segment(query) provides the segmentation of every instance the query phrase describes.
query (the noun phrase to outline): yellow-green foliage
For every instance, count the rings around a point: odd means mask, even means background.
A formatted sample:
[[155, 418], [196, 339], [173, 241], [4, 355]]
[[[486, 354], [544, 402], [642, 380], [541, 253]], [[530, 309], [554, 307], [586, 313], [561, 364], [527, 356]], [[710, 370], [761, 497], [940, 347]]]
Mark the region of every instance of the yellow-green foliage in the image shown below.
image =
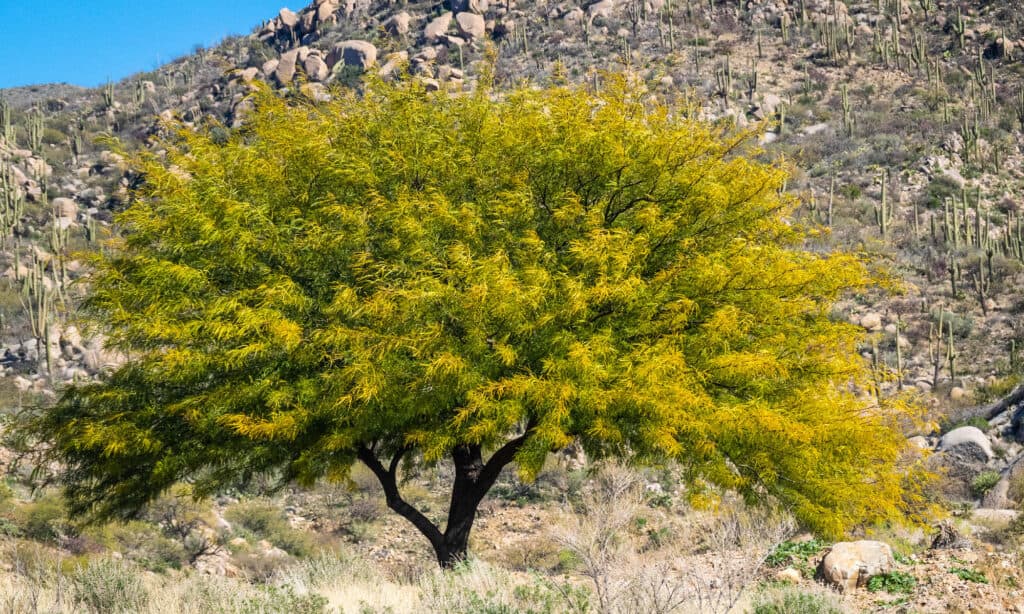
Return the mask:
[[187, 476], [201, 495], [262, 472], [304, 482], [344, 477], [361, 447], [383, 456], [406, 448], [409, 461], [438, 462], [463, 443], [493, 449], [527, 429], [515, 461], [525, 478], [537, 473], [547, 453], [579, 438], [590, 455], [681, 461], [695, 499], [710, 485], [738, 490], [751, 499], [778, 497], [809, 527], [834, 536], [855, 523], [899, 517], [906, 501], [895, 465], [904, 445], [891, 411], [872, 407], [851, 391], [866, 380], [855, 327], [828, 317], [837, 296], [872, 284], [864, 264], [853, 254], [803, 251], [807, 230], [790, 221], [794, 200], [780, 195], [784, 169], [756, 161], [751, 139], [652, 104], [628, 82], [614, 79], [599, 95], [571, 87], [456, 96], [426, 92], [414, 83], [369, 84], [362, 94], [337, 90], [331, 103], [279, 99], [261, 92], [246, 126], [226, 140], [183, 129], [166, 145], [166, 159], [147, 153], [136, 158], [146, 185], [119, 221], [126, 233], [96, 260], [87, 309], [133, 360], [99, 383], [71, 388], [38, 425], [65, 469], [63, 477], [73, 510], [110, 516], [131, 512]]

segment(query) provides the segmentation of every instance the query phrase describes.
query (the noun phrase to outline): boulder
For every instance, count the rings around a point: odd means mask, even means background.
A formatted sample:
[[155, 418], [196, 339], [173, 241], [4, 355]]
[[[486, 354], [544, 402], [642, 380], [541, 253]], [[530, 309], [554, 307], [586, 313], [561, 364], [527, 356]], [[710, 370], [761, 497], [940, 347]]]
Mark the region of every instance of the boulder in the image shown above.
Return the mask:
[[328, 56], [326, 65], [332, 69], [340, 62], [347, 66], [357, 67], [364, 71], [375, 65], [377, 58], [377, 48], [371, 43], [360, 40], [348, 40], [336, 44]]
[[299, 17], [296, 13], [286, 8], [281, 8], [278, 18], [282, 26], [286, 27], [290, 29], [295, 27], [298, 23]]
[[323, 23], [336, 21], [335, 13], [338, 11], [339, 7], [338, 3], [333, 1], [318, 2], [317, 12], [316, 13], [318, 23]]
[[615, 5], [614, 0], [599, 0], [599, 1], [589, 5], [588, 10], [592, 19], [595, 18], [602, 18], [606, 19], [610, 17], [614, 11]]
[[329, 76], [330, 71], [327, 65], [320, 56], [311, 54], [307, 56], [303, 64], [304, 71], [311, 80], [316, 81], [323, 81]]
[[910, 445], [920, 450], [930, 450], [932, 447], [930, 443], [926, 437], [922, 436], [913, 436], [915, 437], [910, 437], [907, 441]]
[[428, 23], [424, 30], [424, 36], [428, 43], [433, 42], [444, 37], [447, 33], [450, 27], [452, 19], [452, 12], [445, 12]]
[[861, 317], [860, 322], [860, 326], [870, 331], [880, 330], [882, 327], [882, 318], [880, 314], [874, 312], [870, 312]]
[[405, 11], [401, 11], [393, 16], [385, 22], [384, 26], [386, 31], [391, 34], [397, 36], [405, 36], [410, 30], [411, 15]]
[[1009, 467], [1002, 472], [1000, 480], [995, 486], [985, 493], [981, 503], [981, 508], [1008, 509], [1016, 508], [1024, 501], [1020, 500], [1023, 493], [1016, 488], [1011, 493], [1011, 484], [1020, 484], [1024, 478], [1024, 456], [1019, 456], [1011, 462]]
[[73, 199], [65, 197], [57, 197], [52, 200], [53, 210], [57, 217], [70, 218], [74, 219], [77, 215], [78, 207]]
[[987, 509], [991, 511], [1009, 511], [1014, 505], [1008, 497], [1010, 485], [1007, 474], [1004, 473], [995, 485], [984, 493], [981, 503], [981, 509]]
[[980, 429], [972, 426], [965, 426], [946, 433], [940, 440], [937, 447], [938, 453], [930, 456], [926, 461], [928, 468], [943, 476], [941, 487], [944, 495], [947, 499], [957, 501], [973, 501], [975, 497], [973, 482], [978, 475], [989, 468], [989, 463], [994, 455], [990, 441]]
[[239, 73], [241, 80], [245, 83], [250, 83], [256, 79], [260, 75], [260, 70], [256, 67], [249, 67], [244, 69]]
[[303, 34], [307, 34], [313, 32], [316, 27], [316, 11], [306, 11], [301, 14], [299, 32]]
[[467, 12], [457, 13], [455, 18], [460, 32], [470, 40], [476, 40], [484, 37], [486, 31], [484, 18], [479, 14]]
[[889, 572], [894, 568], [895, 562], [890, 545], [878, 541], [862, 540], [853, 542], [841, 542], [834, 545], [821, 562], [821, 571], [824, 578], [844, 591], [849, 591], [866, 585], [871, 577]]
[[979, 428], [972, 426], [964, 426], [955, 429], [942, 436], [939, 445], [940, 451], [970, 458], [982, 462], [988, 462], [994, 455], [989, 439]]
[[290, 84], [295, 76], [297, 59], [299, 50], [295, 49], [282, 54], [275, 70], [274, 75], [280, 85], [284, 86]]
[[783, 102], [782, 98], [775, 94], [767, 93], [762, 98], [761, 104], [755, 112], [755, 116], [759, 119], [775, 115]]

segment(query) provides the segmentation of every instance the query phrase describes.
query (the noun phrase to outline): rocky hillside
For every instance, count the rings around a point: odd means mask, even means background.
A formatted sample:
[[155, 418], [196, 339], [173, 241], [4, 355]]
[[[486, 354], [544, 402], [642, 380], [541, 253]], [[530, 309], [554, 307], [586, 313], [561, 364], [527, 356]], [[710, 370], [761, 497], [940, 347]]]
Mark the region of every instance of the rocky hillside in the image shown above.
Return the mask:
[[[695, 102], [704, 116], [741, 128], [761, 126], [767, 155], [787, 158], [795, 168], [790, 189], [804, 201], [803, 220], [823, 227], [820, 249], [839, 246], [869, 253], [906, 281], [898, 294], [852, 297], [839, 315], [878, 333], [875, 345], [864, 350], [880, 367], [879, 388], [935, 392], [933, 402], [942, 410], [994, 398], [1010, 387], [1006, 379], [1021, 371], [1024, 299], [1021, 295], [1021, 126], [1024, 121], [1024, 20], [1009, 3], [920, 1], [667, 2], [663, 0], [604, 0], [584, 4], [544, 2], [391, 2], [322, 0], [297, 11], [285, 9], [247, 36], [233, 38], [144, 74], [95, 90], [48, 85], [5, 91], [2, 119], [4, 259], [13, 292], [38, 264], [61, 300], [79, 268], [69, 254], [105, 233], [133, 178], [95, 137], [110, 133], [132, 146], [146, 146], [162, 119], [179, 118], [188, 125], [216, 121], [224, 131], [243, 122], [254, 81], [316, 97], [328, 96], [331, 84], [354, 85], [367, 70], [388, 78], [407, 70], [432, 88], [471, 89], [487, 46], [496, 48], [501, 83], [575, 81], [601, 88], [602, 70], [630, 71], [659, 100]], [[29, 310], [11, 296], [4, 305], [6, 349], [30, 362], [37, 359]], [[74, 306], [70, 296], [52, 309], [52, 338]], [[63, 339], [64, 361], [81, 352]]]

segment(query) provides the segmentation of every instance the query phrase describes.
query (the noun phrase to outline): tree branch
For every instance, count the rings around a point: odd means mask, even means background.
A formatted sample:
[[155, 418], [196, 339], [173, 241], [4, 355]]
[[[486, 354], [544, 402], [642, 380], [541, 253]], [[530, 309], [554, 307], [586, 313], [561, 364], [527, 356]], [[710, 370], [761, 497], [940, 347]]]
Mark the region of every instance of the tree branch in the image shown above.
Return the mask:
[[397, 486], [396, 471], [401, 458], [408, 452], [408, 448], [404, 447], [398, 451], [392, 459], [389, 468], [385, 469], [378, 458], [369, 448], [361, 447], [357, 453], [357, 458], [366, 465], [377, 478], [383, 488], [388, 507], [409, 521], [430, 541], [436, 552], [441, 552], [445, 550], [444, 538], [440, 530], [425, 516], [402, 498]]
[[531, 419], [527, 424], [526, 428], [523, 434], [509, 441], [496, 451], [492, 455], [485, 465], [478, 479], [478, 484], [486, 484], [488, 488], [494, 483], [503, 468], [513, 460], [515, 455], [525, 442], [531, 431], [536, 425], [535, 421]]

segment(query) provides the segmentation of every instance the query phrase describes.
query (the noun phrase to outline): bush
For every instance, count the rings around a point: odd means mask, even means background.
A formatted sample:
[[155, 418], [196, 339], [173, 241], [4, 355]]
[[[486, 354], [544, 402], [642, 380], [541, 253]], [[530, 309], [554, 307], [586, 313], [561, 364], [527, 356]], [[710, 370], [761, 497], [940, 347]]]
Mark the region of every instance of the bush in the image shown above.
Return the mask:
[[944, 174], [937, 174], [927, 187], [924, 197], [924, 203], [926, 207], [934, 209], [942, 209], [947, 198], [954, 199], [958, 201], [962, 190], [960, 183], [948, 175]]
[[448, 572], [438, 572], [424, 577], [421, 583], [424, 611], [435, 612], [439, 614], [553, 614], [563, 612], [589, 612], [589, 594], [587, 590], [567, 583], [561, 584], [539, 575], [531, 575], [525, 583], [503, 571], [479, 561], [469, 561]]
[[826, 545], [817, 539], [807, 540], [808, 541], [795, 542], [787, 540], [778, 545], [765, 559], [765, 563], [772, 567], [780, 567], [784, 565], [790, 565], [801, 562], [806, 563], [810, 557], [818, 553]]
[[972, 317], [968, 315], [959, 315], [949, 311], [943, 311], [933, 310], [931, 313], [932, 322], [938, 325], [941, 316], [944, 330], [948, 331], [951, 324], [955, 337], [966, 338], [973, 331], [974, 321]]
[[827, 593], [806, 592], [794, 587], [788, 587], [757, 596], [754, 601], [754, 614], [842, 614], [842, 610], [837, 605], [834, 597]]
[[917, 582], [915, 577], [911, 574], [899, 571], [894, 571], [889, 573], [877, 575], [871, 578], [868, 583], [867, 587], [869, 591], [874, 592], [883, 591], [891, 593], [908, 593], [912, 592]]
[[944, 427], [942, 432], [948, 432], [964, 426], [972, 426], [986, 432], [990, 427], [990, 423], [983, 417], [979, 416], [975, 416], [966, 420], [962, 420]]
[[962, 567], [954, 567], [947, 570], [951, 573], [955, 575], [962, 580], [970, 582], [988, 584], [988, 580], [984, 573], [974, 569]]
[[271, 585], [262, 588], [257, 595], [246, 599], [242, 607], [242, 612], [258, 612], [262, 614], [324, 614], [329, 601], [322, 596], [314, 593], [301, 594], [290, 586], [275, 586]]
[[20, 529], [22, 535], [27, 538], [45, 542], [54, 542], [59, 538], [72, 532], [67, 516], [63, 500], [58, 495], [45, 495], [39, 499], [16, 509], [14, 515], [14, 522]]
[[74, 603], [86, 611], [101, 614], [131, 613], [141, 611], [148, 603], [149, 595], [137, 570], [121, 562], [108, 559], [100, 559], [80, 568], [70, 576], [71, 593]]
[[991, 470], [987, 470], [980, 473], [971, 481], [971, 487], [973, 494], [977, 497], [981, 497], [997, 484], [1001, 477], [999, 472]]
[[1003, 398], [1010, 394], [1021, 381], [1021, 377], [1017, 375], [1004, 376], [1006, 377], [997, 378], [978, 387], [974, 392], [974, 398], [977, 403], [982, 404], [986, 404]]
[[263, 539], [293, 555], [301, 557], [310, 555], [315, 550], [315, 541], [311, 535], [303, 531], [291, 527], [284, 512], [269, 502], [259, 501], [248, 501], [236, 504], [226, 510], [225, 515], [227, 520], [258, 538]]
[[114, 543], [108, 544], [123, 553], [125, 557], [145, 568], [154, 571], [164, 571], [169, 568], [179, 568], [186, 560], [185, 550], [181, 544], [168, 538], [156, 527], [140, 521], [133, 521], [128, 523], [113, 525], [108, 529], [109, 540]]

